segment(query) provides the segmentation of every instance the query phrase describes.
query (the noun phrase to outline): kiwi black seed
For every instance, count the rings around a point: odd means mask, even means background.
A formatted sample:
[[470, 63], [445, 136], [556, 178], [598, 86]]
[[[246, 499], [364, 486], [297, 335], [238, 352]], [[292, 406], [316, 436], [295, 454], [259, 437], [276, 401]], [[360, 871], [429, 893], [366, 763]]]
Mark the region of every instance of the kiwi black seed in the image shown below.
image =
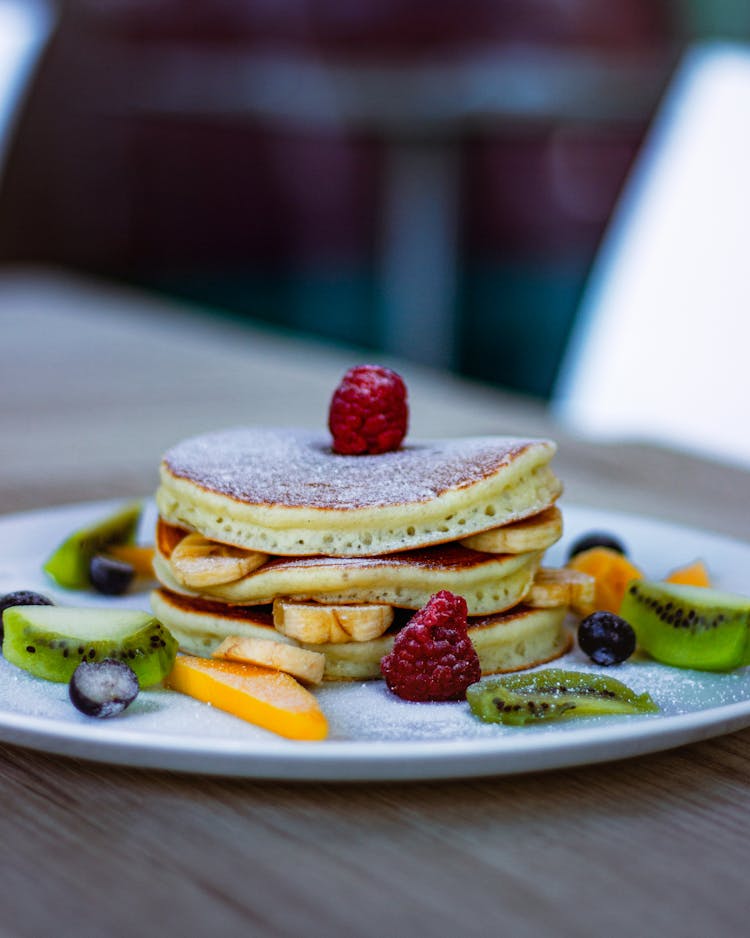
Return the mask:
[[603, 531], [591, 531], [581, 536], [573, 542], [568, 551], [568, 560], [585, 551], [597, 547], [604, 547], [626, 556], [628, 555], [626, 547], [620, 539], [611, 533]]
[[80, 661], [99, 661], [110, 658], [125, 661], [135, 672], [142, 688], [162, 681], [171, 669], [177, 651], [177, 642], [165, 627], [149, 613], [132, 610], [63, 607], [55, 606], [12, 607], [5, 614], [5, 634], [3, 642], [3, 652], [7, 660], [37, 676], [51, 681], [68, 682]]
[[138, 677], [132, 669], [121, 661], [113, 659], [106, 659], [96, 662], [83, 661], [76, 667], [69, 684], [69, 697], [76, 709], [88, 716], [100, 718], [112, 717], [120, 713], [134, 701], [139, 691]]
[[627, 588], [619, 613], [634, 629], [639, 647], [657, 660], [674, 666], [704, 670], [730, 670], [750, 663], [748, 636], [750, 629], [750, 598], [708, 588], [643, 580], [636, 580]]
[[467, 700], [474, 715], [487, 722], [516, 725], [581, 716], [651, 713], [658, 709], [648, 694], [637, 694], [621, 682], [609, 677], [559, 669], [548, 669], [530, 674], [488, 678], [470, 686], [467, 692]]

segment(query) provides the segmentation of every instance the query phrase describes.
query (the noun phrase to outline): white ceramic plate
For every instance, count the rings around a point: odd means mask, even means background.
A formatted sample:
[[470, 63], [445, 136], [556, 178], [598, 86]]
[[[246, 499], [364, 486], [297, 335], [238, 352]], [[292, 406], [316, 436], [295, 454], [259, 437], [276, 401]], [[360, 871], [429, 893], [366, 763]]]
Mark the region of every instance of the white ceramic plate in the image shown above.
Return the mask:
[[[52, 753], [123, 765], [256, 778], [319, 780], [387, 780], [432, 779], [514, 773], [587, 764], [653, 752], [722, 734], [750, 725], [750, 668], [719, 675], [669, 668], [644, 660], [629, 662], [609, 671], [638, 691], [649, 691], [662, 710], [649, 716], [597, 717], [519, 729], [485, 724], [473, 719], [465, 703], [413, 704], [394, 699], [380, 682], [331, 686], [317, 692], [330, 723], [330, 739], [319, 743], [290, 742], [171, 691], [143, 691], [128, 711], [106, 722], [82, 717], [67, 701], [67, 687], [40, 681], [0, 659], [0, 740]], [[605, 528], [621, 536], [649, 576], [661, 577], [671, 568], [701, 556], [709, 565], [719, 588], [750, 594], [750, 544], [648, 519], [565, 505], [566, 535], [547, 555], [549, 563], [561, 563], [570, 540], [585, 530]], [[100, 502], [0, 518], [0, 594], [17, 589], [36, 589], [67, 605], [114, 605], [148, 609], [147, 592], [113, 600], [90, 593], [66, 593], [50, 587], [40, 568], [45, 557], [70, 531], [107, 513], [113, 504]], [[591, 671], [583, 656], [575, 650], [558, 663], [565, 667]]]

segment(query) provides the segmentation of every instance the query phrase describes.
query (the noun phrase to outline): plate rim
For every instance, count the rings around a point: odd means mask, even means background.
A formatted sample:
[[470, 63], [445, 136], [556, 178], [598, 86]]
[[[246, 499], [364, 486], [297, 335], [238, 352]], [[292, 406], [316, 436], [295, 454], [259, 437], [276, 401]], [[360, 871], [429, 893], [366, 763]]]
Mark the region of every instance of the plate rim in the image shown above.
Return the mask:
[[[611, 717], [594, 717], [584, 725], [556, 733], [555, 728], [541, 725], [514, 739], [508, 735], [455, 740], [328, 740], [317, 742], [302, 742], [276, 738], [247, 740], [222, 736], [212, 740], [203, 735], [191, 746], [189, 738], [169, 732], [162, 734], [120, 729], [114, 736], [104, 724], [83, 725], [0, 708], [0, 742], [46, 753], [112, 765], [262, 780], [336, 781], [340, 782], [434, 780], [506, 775], [587, 765], [657, 752], [738, 730], [750, 725], [750, 697], [744, 700], [680, 714], [633, 715], [625, 721]], [[642, 514], [565, 501], [566, 508], [679, 532], [684, 531], [750, 551], [750, 542], [729, 535]], [[70, 503], [0, 515], [0, 526], [42, 520], [51, 514], [105, 511], [123, 498]], [[148, 495], [142, 497], [145, 506], [153, 501]]]

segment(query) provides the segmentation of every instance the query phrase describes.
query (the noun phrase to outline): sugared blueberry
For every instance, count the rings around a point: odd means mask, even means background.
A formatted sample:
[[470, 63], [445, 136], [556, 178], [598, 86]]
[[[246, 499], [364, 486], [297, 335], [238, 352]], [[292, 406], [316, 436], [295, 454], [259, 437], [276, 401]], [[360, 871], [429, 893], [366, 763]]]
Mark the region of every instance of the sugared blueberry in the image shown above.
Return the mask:
[[53, 601], [41, 594], [28, 590], [19, 590], [4, 595], [0, 597], [0, 643], [3, 637], [2, 615], [4, 610], [13, 606], [30, 605], [54, 605]]
[[636, 646], [635, 632], [629, 623], [621, 617], [607, 611], [597, 611], [586, 617], [580, 622], [578, 630], [578, 644], [582, 651], [596, 664], [603, 666], [609, 666], [621, 663], [632, 655]]
[[92, 557], [89, 568], [89, 575], [92, 586], [99, 592], [108, 595], [120, 595], [126, 592], [132, 583], [135, 576], [135, 571], [132, 565], [118, 559], [103, 554], [99, 554]]
[[568, 552], [568, 560], [572, 559], [576, 555], [590, 549], [597, 547], [605, 547], [621, 554], [627, 557], [627, 550], [621, 540], [615, 536], [604, 531], [592, 531], [583, 535], [573, 542]]
[[82, 661], [75, 670], [69, 684], [69, 694], [71, 702], [81, 712], [90, 717], [106, 718], [117, 715], [133, 702], [139, 691], [139, 683], [138, 678], [132, 669], [122, 661], [109, 658], [98, 662]]

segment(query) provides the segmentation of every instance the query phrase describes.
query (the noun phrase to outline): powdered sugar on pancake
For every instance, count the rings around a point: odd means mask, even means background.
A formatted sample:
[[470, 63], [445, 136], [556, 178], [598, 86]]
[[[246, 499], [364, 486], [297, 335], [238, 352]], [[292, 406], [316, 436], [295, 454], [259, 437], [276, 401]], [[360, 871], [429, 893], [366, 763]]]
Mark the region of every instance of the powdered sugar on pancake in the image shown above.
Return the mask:
[[165, 454], [164, 463], [173, 476], [191, 481], [205, 489], [249, 504], [329, 509], [363, 508], [426, 502], [450, 490], [461, 489], [494, 475], [529, 449], [539, 449], [539, 464], [547, 463], [555, 451], [555, 445], [549, 441], [495, 437], [479, 437], [448, 440], [411, 442], [399, 450], [378, 455], [346, 456], [333, 454], [328, 435], [304, 430], [259, 428], [236, 428], [192, 438], [178, 444]]

